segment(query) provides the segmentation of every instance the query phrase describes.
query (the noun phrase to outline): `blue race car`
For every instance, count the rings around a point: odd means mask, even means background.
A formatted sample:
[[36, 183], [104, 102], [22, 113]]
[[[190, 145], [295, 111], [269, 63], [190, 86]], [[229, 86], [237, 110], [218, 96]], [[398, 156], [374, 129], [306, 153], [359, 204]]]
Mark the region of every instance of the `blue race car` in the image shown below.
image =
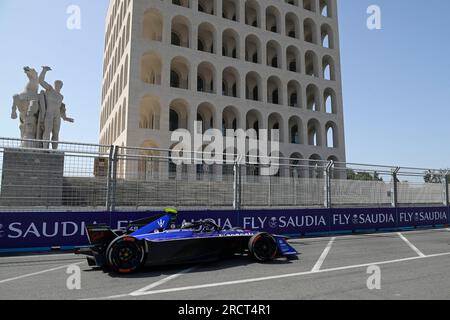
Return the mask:
[[298, 252], [287, 243], [286, 238], [265, 233], [249, 231], [238, 229], [223, 229], [210, 219], [193, 222], [185, 223], [180, 227], [176, 227], [177, 214], [176, 210], [166, 209], [164, 213], [150, 218], [133, 222], [128, 227], [127, 231], [113, 230], [104, 225], [97, 225], [87, 226], [87, 234], [91, 245], [89, 249], [81, 250], [77, 253], [87, 255], [89, 266], [105, 269], [124, 274], [134, 272], [145, 266], [154, 266], [208, 262], [232, 256], [236, 254], [248, 254], [258, 262], [266, 262], [285, 257], [291, 260], [297, 258]]

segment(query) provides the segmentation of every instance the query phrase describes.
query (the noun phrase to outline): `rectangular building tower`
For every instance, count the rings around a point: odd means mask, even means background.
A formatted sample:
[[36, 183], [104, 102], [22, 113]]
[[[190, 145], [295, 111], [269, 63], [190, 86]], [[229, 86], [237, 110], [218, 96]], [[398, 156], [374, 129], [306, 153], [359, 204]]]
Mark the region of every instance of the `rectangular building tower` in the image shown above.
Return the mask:
[[100, 143], [121, 146], [171, 148], [170, 133], [179, 128], [193, 130], [195, 120], [203, 121], [204, 128], [231, 129], [279, 129], [282, 156], [310, 160], [330, 160], [346, 162], [338, 23], [336, 0], [111, 0], [107, 16], [104, 61]]

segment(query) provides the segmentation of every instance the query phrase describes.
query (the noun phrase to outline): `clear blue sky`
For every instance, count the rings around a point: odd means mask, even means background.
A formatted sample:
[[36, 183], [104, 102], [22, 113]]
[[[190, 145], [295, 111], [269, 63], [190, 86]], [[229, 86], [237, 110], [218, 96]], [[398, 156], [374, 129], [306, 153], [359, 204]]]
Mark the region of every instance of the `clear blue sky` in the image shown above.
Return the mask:
[[[441, 168], [450, 166], [450, 150], [448, 140], [450, 136], [450, 29], [448, 25], [448, 14], [450, 10], [450, 1], [440, 0], [338, 0], [342, 59], [347, 155], [348, 161], [355, 162]], [[37, 68], [47, 63], [55, 69], [49, 75], [49, 80], [63, 79], [65, 83], [64, 93], [69, 115], [76, 118], [76, 125], [64, 124], [61, 140], [71, 141], [98, 142], [104, 24], [108, 0], [37, 0], [0, 0], [0, 59], [2, 68], [0, 74], [0, 136], [18, 136], [17, 123], [9, 119], [11, 96], [21, 91], [26, 82], [21, 67], [28, 65]], [[366, 26], [366, 8], [374, 3], [382, 8], [382, 31], [369, 31]], [[81, 6], [82, 30], [71, 31], [66, 28], [67, 7], [74, 4]]]

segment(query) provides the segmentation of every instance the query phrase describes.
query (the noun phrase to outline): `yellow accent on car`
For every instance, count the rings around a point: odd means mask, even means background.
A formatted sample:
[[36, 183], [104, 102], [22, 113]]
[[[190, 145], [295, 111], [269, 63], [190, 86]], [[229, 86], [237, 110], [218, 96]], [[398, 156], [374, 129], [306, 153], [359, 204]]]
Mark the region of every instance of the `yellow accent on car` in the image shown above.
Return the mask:
[[176, 209], [172, 208], [167, 208], [163, 210], [165, 211], [163, 212], [173, 214], [178, 214], [178, 211]]

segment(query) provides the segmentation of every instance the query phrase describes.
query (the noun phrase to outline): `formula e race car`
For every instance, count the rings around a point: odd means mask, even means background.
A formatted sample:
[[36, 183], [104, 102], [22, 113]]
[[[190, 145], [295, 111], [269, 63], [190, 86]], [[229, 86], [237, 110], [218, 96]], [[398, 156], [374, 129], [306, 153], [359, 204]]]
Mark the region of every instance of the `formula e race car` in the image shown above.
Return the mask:
[[288, 244], [286, 238], [265, 233], [248, 231], [240, 229], [223, 229], [210, 219], [185, 223], [180, 227], [176, 227], [177, 214], [176, 210], [166, 209], [164, 213], [150, 218], [133, 222], [129, 225], [126, 231], [113, 230], [104, 225], [94, 225], [85, 227], [91, 246], [85, 249], [80, 250], [76, 253], [87, 255], [89, 266], [124, 274], [134, 272], [144, 266], [154, 266], [208, 262], [239, 254], [248, 254], [258, 262], [265, 262], [284, 257], [291, 260], [297, 258], [298, 252]]

